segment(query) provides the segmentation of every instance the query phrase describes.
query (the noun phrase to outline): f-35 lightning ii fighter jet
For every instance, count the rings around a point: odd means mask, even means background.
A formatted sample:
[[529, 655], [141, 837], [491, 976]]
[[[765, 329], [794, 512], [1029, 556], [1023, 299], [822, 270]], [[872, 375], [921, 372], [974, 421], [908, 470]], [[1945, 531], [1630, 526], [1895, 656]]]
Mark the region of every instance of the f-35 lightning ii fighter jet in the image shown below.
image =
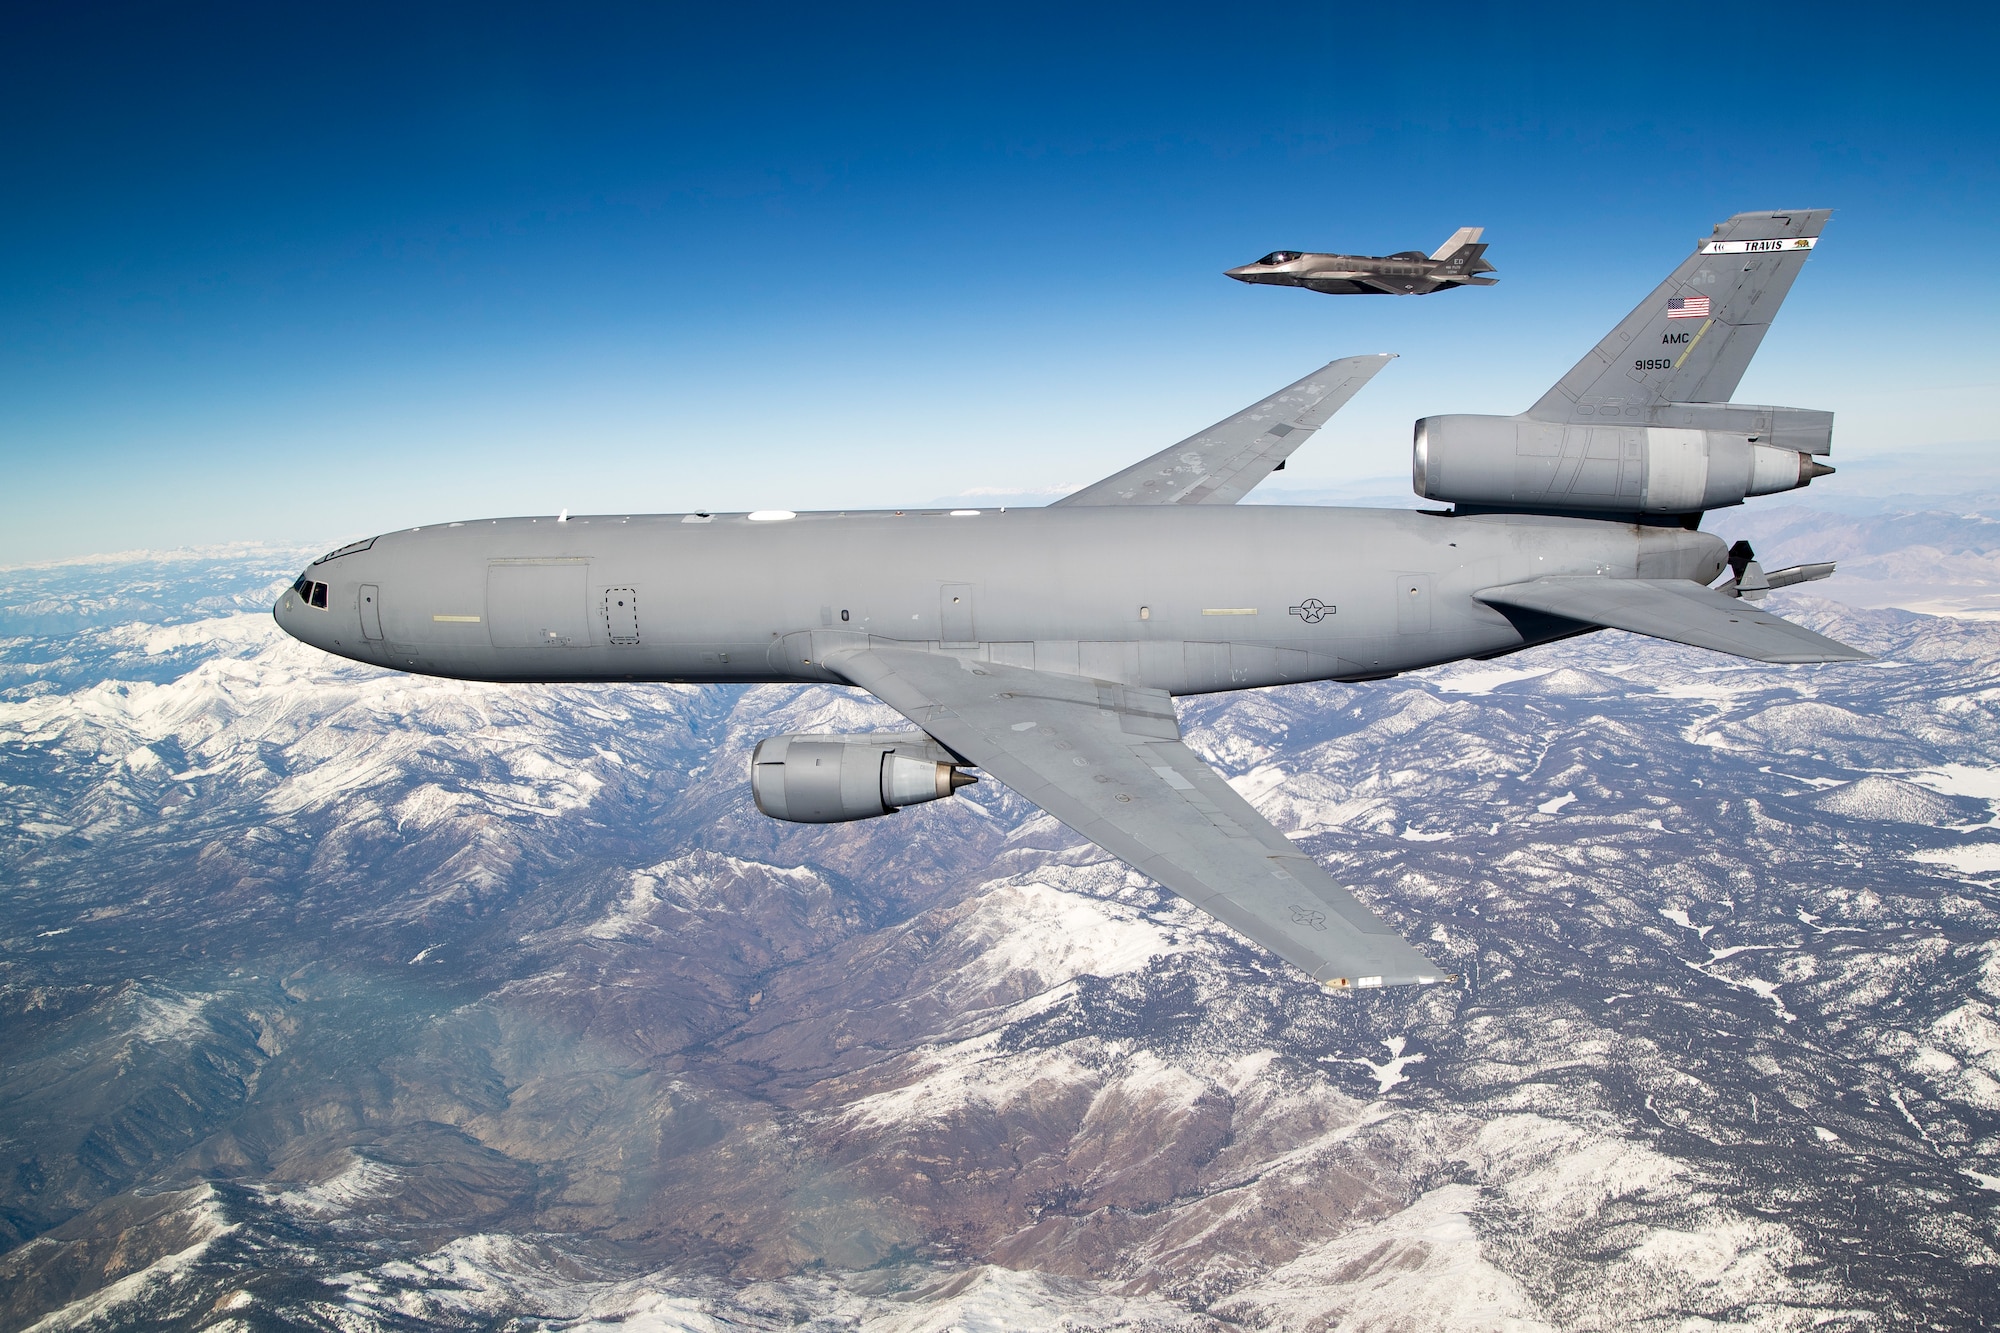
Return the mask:
[[1045, 508], [517, 517], [430, 525], [355, 542], [314, 561], [274, 608], [285, 631], [330, 653], [395, 670], [498, 682], [650, 681], [843, 684], [871, 692], [910, 721], [902, 732], [773, 736], [756, 747], [749, 778], [758, 808], [779, 819], [820, 823], [865, 819], [953, 795], [976, 767], [1228, 925], [1336, 990], [1443, 980], [1443, 973], [1274, 826], [1182, 740], [1173, 696], [1321, 680], [1363, 681], [1466, 658], [1489, 658], [1606, 627], [1774, 663], [1841, 662], [1866, 655], [1769, 613], [1755, 601], [1768, 590], [1827, 575], [1828, 564], [1763, 572], [1748, 549], [1695, 529], [1705, 511], [1802, 486], [1827, 470], [1832, 414], [1728, 401], [1827, 217], [1827, 212], [1744, 213], [1725, 223], [1523, 416], [1432, 416], [1415, 425], [1415, 490], [1451, 508], [1423, 511], [1237, 505], [1390, 360], [1382, 354], [1341, 358], [1208, 429]]
[[1482, 258], [1487, 246], [1478, 242], [1484, 228], [1461, 228], [1430, 256], [1412, 250], [1381, 257], [1285, 251], [1274, 252], [1251, 264], [1226, 270], [1226, 275], [1246, 283], [1302, 287], [1325, 294], [1366, 294], [1421, 295], [1453, 287], [1494, 285], [1498, 279], [1478, 276], [1495, 270]]

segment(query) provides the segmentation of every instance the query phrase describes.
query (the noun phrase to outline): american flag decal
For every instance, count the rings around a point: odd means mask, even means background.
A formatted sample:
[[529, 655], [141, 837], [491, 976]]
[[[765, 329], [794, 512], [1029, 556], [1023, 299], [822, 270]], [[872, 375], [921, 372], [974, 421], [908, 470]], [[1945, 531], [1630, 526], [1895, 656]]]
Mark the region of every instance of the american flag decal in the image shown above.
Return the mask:
[[1707, 318], [1710, 314], [1710, 298], [1706, 296], [1670, 298], [1667, 305], [1667, 315], [1669, 319], [1692, 318]]

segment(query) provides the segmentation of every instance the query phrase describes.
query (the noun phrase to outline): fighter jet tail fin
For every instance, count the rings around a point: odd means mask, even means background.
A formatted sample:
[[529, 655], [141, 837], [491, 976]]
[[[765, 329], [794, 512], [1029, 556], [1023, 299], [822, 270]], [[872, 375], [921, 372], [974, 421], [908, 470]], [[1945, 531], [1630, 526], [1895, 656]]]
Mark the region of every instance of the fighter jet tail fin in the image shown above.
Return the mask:
[[1483, 255], [1488, 246], [1481, 244], [1467, 244], [1445, 258], [1432, 276], [1438, 282], [1462, 285], [1492, 285], [1498, 280], [1474, 276], [1493, 271], [1493, 266], [1484, 261]]
[[1434, 261], [1443, 261], [1451, 257], [1457, 252], [1479, 241], [1483, 233], [1483, 228], [1475, 227], [1461, 227], [1429, 257]]
[[1815, 245], [1831, 209], [1741, 213], [1720, 224], [1671, 275], [1526, 413], [1543, 421], [1593, 421], [1604, 417], [1645, 418], [1666, 403], [1721, 403], [1729, 401], [1784, 298]]
[[1493, 272], [1493, 266], [1482, 258], [1488, 246], [1479, 242], [1484, 228], [1467, 227], [1458, 229], [1430, 258], [1440, 266], [1430, 275], [1436, 286], [1471, 285], [1493, 285], [1497, 280], [1476, 275]]

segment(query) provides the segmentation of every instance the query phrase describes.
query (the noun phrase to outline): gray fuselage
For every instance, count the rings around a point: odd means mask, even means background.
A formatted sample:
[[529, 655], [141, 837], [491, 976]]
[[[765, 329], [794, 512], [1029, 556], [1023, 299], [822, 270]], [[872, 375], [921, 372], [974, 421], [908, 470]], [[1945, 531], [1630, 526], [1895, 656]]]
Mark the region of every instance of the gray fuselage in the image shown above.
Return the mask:
[[1402, 510], [1172, 505], [1166, 506], [823, 512], [756, 521], [743, 514], [513, 518], [442, 524], [392, 533], [314, 563], [274, 609], [279, 625], [300, 640], [341, 656], [403, 671], [486, 681], [826, 682], [840, 679], [818, 663], [841, 645], [893, 641], [1015, 665], [1190, 694], [1325, 679], [1363, 679], [1470, 657], [1491, 656], [1578, 631], [1574, 622], [1507, 615], [1472, 599], [1477, 590], [1556, 574], [1712, 581], [1725, 565], [1724, 544], [1706, 533], [1605, 521], [1509, 515], [1458, 516]]

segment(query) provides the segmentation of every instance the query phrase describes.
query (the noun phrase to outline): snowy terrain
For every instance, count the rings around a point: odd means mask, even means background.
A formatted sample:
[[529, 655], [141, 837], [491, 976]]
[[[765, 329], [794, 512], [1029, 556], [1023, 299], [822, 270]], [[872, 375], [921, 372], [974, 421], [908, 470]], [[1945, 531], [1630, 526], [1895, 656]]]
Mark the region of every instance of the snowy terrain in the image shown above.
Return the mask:
[[[310, 553], [249, 548], [0, 572], [0, 1293], [0, 1328], [1267, 1329], [1856, 1329], [1990, 1325], [2000, 1314], [2000, 624], [1980, 618], [1996, 551], [1983, 513], [1880, 510], [1817, 523], [1777, 510], [1756, 535], [1775, 560], [1836, 540], [1858, 565], [1836, 600], [1781, 593], [1772, 607], [1881, 655], [1864, 666], [1769, 668], [1612, 634], [1395, 680], [1180, 701], [1189, 739], [1270, 816], [1465, 983], [1335, 998], [1075, 838], [998, 785], [858, 826], [784, 827], [751, 807], [744, 768], [758, 738], [783, 731], [896, 725], [867, 697], [831, 688], [492, 687], [387, 675], [323, 657], [279, 635], [263, 610]], [[1896, 609], [1926, 550], [1952, 575], [1953, 618]]]

